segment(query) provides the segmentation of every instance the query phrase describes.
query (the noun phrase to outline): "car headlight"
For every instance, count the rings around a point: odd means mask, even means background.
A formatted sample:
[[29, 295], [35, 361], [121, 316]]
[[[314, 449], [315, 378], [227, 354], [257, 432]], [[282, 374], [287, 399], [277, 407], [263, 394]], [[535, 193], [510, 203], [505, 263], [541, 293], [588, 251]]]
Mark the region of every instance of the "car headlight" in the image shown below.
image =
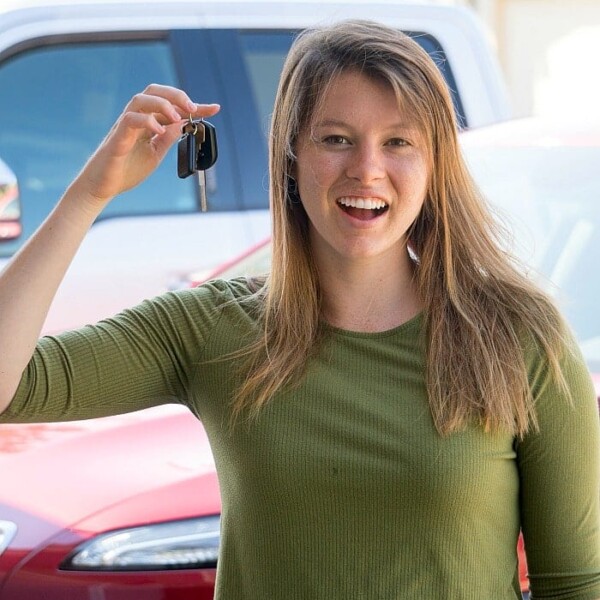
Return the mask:
[[16, 524], [11, 521], [0, 520], [0, 555], [6, 549], [16, 534], [17, 528]]
[[205, 568], [215, 567], [218, 555], [220, 535], [220, 516], [210, 516], [201, 518], [160, 523], [112, 531], [99, 535], [77, 547], [60, 567], [65, 570], [87, 570], [120, 571]]

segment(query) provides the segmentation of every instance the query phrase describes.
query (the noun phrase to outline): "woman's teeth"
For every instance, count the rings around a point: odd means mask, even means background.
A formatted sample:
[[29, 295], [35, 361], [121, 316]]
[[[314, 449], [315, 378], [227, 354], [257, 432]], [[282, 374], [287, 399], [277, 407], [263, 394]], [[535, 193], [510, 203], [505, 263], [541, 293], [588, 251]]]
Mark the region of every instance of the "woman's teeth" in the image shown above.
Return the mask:
[[355, 208], [371, 210], [376, 209], [382, 209], [387, 207], [387, 204], [383, 201], [379, 199], [375, 198], [366, 198], [348, 197], [344, 197], [337, 200], [340, 205], [351, 208]]

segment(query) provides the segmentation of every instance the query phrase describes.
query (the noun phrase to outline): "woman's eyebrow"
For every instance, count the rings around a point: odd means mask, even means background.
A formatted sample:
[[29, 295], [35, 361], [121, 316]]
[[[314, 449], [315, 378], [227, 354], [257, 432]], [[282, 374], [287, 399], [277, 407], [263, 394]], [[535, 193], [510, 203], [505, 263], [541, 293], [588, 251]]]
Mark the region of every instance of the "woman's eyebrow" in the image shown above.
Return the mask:
[[[342, 120], [334, 119], [326, 119], [322, 121], [318, 121], [313, 124], [313, 128], [330, 127], [342, 127], [352, 129], [353, 125], [349, 123]], [[410, 123], [404, 122], [398, 122], [390, 125], [384, 128], [387, 131], [394, 131], [401, 130], [408, 131], [408, 130], [412, 131], [417, 129], [415, 125]]]
[[327, 119], [322, 121], [319, 121], [313, 124], [313, 127], [328, 127], [332, 126], [343, 127], [351, 127], [349, 124], [343, 121], [334, 119]]

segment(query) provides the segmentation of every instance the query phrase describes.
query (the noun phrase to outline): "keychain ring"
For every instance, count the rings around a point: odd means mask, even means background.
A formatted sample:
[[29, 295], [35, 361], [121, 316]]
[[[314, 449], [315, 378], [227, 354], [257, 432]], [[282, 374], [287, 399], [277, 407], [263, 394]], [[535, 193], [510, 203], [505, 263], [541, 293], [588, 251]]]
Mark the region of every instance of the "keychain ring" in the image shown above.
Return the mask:
[[189, 125], [193, 126], [193, 128], [192, 135], [196, 135], [198, 131], [198, 127], [197, 123], [194, 123], [191, 112], [189, 115]]

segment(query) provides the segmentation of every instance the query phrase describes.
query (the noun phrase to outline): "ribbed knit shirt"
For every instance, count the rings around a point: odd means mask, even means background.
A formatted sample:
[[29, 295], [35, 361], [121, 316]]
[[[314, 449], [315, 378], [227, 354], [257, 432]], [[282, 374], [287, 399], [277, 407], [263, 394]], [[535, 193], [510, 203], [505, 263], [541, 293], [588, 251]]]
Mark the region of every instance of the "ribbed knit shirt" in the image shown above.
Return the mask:
[[475, 425], [448, 436], [440, 436], [433, 425], [426, 394], [423, 322], [421, 315], [389, 331], [377, 333], [349, 332], [324, 325], [324, 339], [297, 386], [277, 393], [254, 420], [230, 425], [231, 399], [243, 376], [236, 363], [222, 358], [246, 345], [258, 330], [256, 311], [245, 280], [214, 281], [195, 289], [167, 293], [95, 325], [40, 340], [14, 399], [0, 421], [51, 421], [99, 417], [171, 402], [185, 403], [204, 423], [214, 454], [222, 495], [222, 531], [216, 593], [217, 600], [513, 600], [519, 598], [516, 545], [521, 527], [525, 538], [534, 599], [593, 600], [600, 598], [599, 421], [595, 395], [588, 372], [577, 348], [565, 353], [563, 368], [573, 399], [570, 404], [550, 378], [541, 352], [524, 350], [540, 428], [519, 441], [509, 434], [487, 433]]

